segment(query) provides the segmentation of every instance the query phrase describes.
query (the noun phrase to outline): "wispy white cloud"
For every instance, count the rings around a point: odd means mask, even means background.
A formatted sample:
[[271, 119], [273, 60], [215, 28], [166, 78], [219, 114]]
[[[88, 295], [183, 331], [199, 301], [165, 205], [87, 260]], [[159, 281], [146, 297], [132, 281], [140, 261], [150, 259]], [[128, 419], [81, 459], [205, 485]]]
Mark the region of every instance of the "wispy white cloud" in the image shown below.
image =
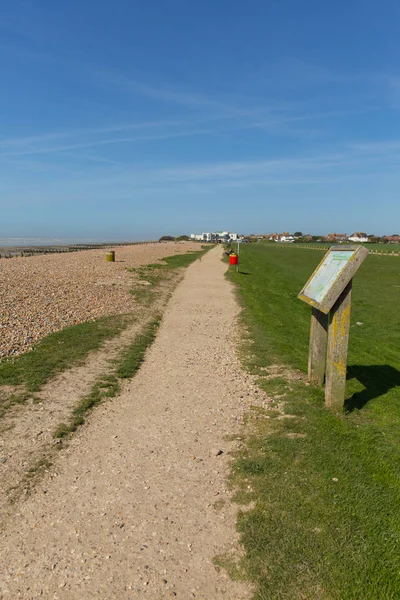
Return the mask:
[[293, 183], [331, 182], [341, 177], [349, 176], [363, 166], [363, 160], [356, 154], [345, 150], [341, 152], [268, 160], [236, 161], [186, 165], [180, 165], [167, 168], [163, 167], [151, 168], [138, 164], [127, 165], [116, 172], [105, 173], [99, 178], [91, 179], [90, 174], [84, 179], [76, 179], [70, 182], [73, 187], [83, 188], [97, 186], [104, 188], [111, 187], [116, 190], [126, 187], [133, 188], [147, 188], [156, 189], [158, 185], [179, 186], [188, 184], [207, 185], [247, 186], [256, 185], [281, 185]]
[[[139, 123], [126, 123], [100, 127], [61, 130], [23, 137], [0, 138], [0, 158], [34, 155], [39, 154], [53, 154], [88, 148], [113, 145], [123, 143], [133, 143], [141, 141], [157, 140], [196, 135], [215, 135], [250, 129], [260, 129], [273, 134], [277, 134], [277, 127], [309, 121], [313, 122], [319, 119], [327, 119], [369, 112], [380, 109], [372, 107], [358, 110], [341, 110], [293, 115], [284, 115], [261, 119], [248, 118], [236, 119], [229, 122], [217, 116], [189, 120], [180, 119], [158, 120]], [[142, 135], [119, 137], [107, 137], [113, 133], [135, 131], [139, 130], [156, 131], [156, 133], [146, 133]], [[45, 143], [68, 140], [73, 138], [77, 140], [72, 143], [49, 146]], [[315, 130], [307, 130], [291, 129], [289, 133], [306, 135]], [[113, 163], [112, 157], [108, 158], [103, 157], [104, 162], [108, 160]], [[281, 133], [288, 133], [283, 129]]]
[[74, 129], [62, 130], [40, 134], [32, 136], [17, 137], [11, 138], [0, 138], [0, 148], [4, 146], [29, 146], [43, 143], [44, 142], [60, 140], [73, 137], [83, 137], [100, 135], [134, 130], [175, 127], [189, 124], [184, 120], [159, 120], [137, 123], [126, 123], [100, 127]]
[[261, 71], [254, 74], [262, 82], [276, 85], [277, 84], [281, 87], [301, 87], [320, 86], [325, 84], [344, 85], [354, 83], [354, 77], [359, 78], [358, 74], [344, 72], [330, 69], [325, 66], [311, 63], [293, 57], [277, 61], [267, 65]]
[[294, 175], [297, 179], [300, 173], [303, 177], [312, 173], [320, 173], [331, 171], [347, 164], [348, 154], [329, 154], [324, 156], [286, 158], [273, 160], [239, 161], [225, 162], [161, 169], [154, 171], [152, 175], [155, 179], [165, 181], [209, 181], [222, 179], [232, 181], [245, 180], [250, 183], [262, 177], [264, 182], [269, 178], [275, 180], [283, 181], [285, 178], [292, 179]]
[[211, 133], [211, 130], [201, 129], [190, 130], [181, 132], [172, 132], [160, 134], [148, 135], [125, 137], [97, 140], [89, 142], [80, 143], [60, 146], [56, 146], [33, 148], [27, 148], [14, 151], [7, 151], [3, 153], [0, 153], [0, 159], [4, 157], [23, 156], [41, 154], [50, 154], [61, 153], [78, 149], [120, 144], [131, 143], [141, 141], [158, 140], [197, 135], [201, 135]]
[[395, 150], [400, 150], [400, 140], [389, 140], [364, 142], [352, 143], [349, 144], [349, 147], [357, 151], [362, 152], [377, 154], [387, 153], [387, 152], [391, 153]]
[[213, 94], [195, 92], [186, 88], [159, 83], [155, 84], [150, 84], [122, 74], [93, 70], [91, 74], [101, 82], [113, 85], [138, 96], [143, 96], [159, 102], [173, 104], [193, 110], [206, 109], [208, 113], [208, 118], [230, 119], [237, 117], [250, 117], [280, 113], [288, 108], [287, 103], [275, 103], [271, 105], [264, 100], [261, 104], [257, 104], [257, 99], [247, 98], [247, 107], [232, 101], [232, 94], [227, 92], [224, 97], [217, 97]]
[[126, 165], [126, 161], [120, 160], [113, 160], [113, 159], [91, 154], [84, 153], [71, 151], [65, 151], [58, 153], [61, 155], [74, 161], [82, 164], [87, 161], [95, 163], [99, 163], [109, 165], [117, 166]]
[[19, 189], [24, 189], [24, 202], [34, 202], [38, 199], [43, 202], [56, 203], [68, 199], [85, 203], [112, 197], [128, 203], [144, 197], [160, 202], [172, 197], [189, 198], [199, 195], [205, 198], [225, 193], [224, 190], [243, 190], [243, 194], [262, 194], [293, 186], [298, 195], [303, 187], [312, 193], [312, 187], [332, 191], [338, 184], [355, 187], [375, 185], [380, 172], [393, 185], [400, 184], [399, 170], [392, 157], [389, 162], [382, 153], [370, 153], [348, 146], [343, 146], [330, 151], [301, 154], [270, 160], [243, 160], [185, 164], [151, 166], [140, 162], [115, 165], [105, 165], [100, 169], [86, 165], [65, 177], [49, 180], [39, 179], [30, 185], [28, 191], [16, 183], [8, 190], [7, 197], [19, 200]]

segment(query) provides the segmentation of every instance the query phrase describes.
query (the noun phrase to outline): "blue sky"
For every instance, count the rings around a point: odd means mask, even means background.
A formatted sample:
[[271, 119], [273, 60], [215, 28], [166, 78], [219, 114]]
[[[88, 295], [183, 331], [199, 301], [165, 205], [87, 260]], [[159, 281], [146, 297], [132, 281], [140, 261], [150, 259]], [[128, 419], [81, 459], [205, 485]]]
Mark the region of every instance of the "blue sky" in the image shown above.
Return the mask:
[[0, 4], [0, 237], [44, 237], [102, 239], [136, 239], [228, 228], [248, 233], [290, 230], [316, 233], [364, 231], [379, 234], [397, 233], [400, 228], [400, 37], [400, 5], [397, 1], [339, 0], [330, 3], [319, 0], [205, 0], [196, 3], [178, 0], [140, 2], [129, 0], [72, 0], [68, 2], [5, 0]]

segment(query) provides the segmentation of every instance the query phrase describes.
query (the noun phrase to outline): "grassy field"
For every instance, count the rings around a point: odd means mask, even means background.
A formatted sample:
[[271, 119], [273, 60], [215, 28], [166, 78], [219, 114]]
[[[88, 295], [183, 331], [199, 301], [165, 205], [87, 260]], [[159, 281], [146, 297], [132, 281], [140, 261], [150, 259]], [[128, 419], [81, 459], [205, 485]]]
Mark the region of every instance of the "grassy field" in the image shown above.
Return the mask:
[[[329, 600], [400, 599], [400, 343], [400, 261], [375, 255], [368, 257], [355, 278], [354, 287], [345, 412], [338, 417], [324, 408], [323, 390], [308, 384], [297, 372], [306, 372], [310, 318], [310, 309], [296, 297], [324, 252], [306, 252], [296, 248], [257, 244], [241, 248], [240, 274], [232, 270], [229, 276], [236, 283], [251, 344], [244, 342], [243, 358], [249, 369], [259, 374], [262, 387], [275, 399], [275, 412], [254, 407], [249, 413], [243, 437], [243, 447], [235, 459], [231, 479], [239, 504], [254, 503], [239, 515], [238, 528], [247, 554], [238, 564], [225, 557], [225, 564], [235, 576], [248, 578], [256, 584], [256, 600], [292, 599]], [[284, 413], [292, 417], [282, 418], [282, 400]], [[273, 376], [267, 380], [268, 368]]]
[[[370, 250], [375, 251], [386, 253], [400, 253], [400, 244], [389, 244], [369, 243], [364, 244], [360, 244]], [[307, 243], [300, 243], [286, 244], [282, 244], [283, 247], [297, 247], [305, 249], [308, 248], [323, 249], [327, 249], [334, 244], [328, 242], [311, 242]], [[348, 243], [351, 244], [351, 242]]]

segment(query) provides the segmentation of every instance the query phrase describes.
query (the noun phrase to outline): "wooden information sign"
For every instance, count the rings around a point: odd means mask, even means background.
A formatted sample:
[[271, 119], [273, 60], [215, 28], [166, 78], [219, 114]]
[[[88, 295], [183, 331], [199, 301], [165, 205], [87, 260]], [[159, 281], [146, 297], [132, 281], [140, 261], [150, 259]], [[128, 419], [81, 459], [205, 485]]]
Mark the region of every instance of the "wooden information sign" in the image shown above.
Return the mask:
[[323, 384], [325, 377], [325, 405], [339, 411], [343, 407], [345, 394], [348, 343], [350, 324], [352, 278], [368, 254], [368, 250], [362, 246], [332, 246], [322, 260], [298, 296], [302, 300], [311, 305], [312, 309], [308, 372], [308, 380]]

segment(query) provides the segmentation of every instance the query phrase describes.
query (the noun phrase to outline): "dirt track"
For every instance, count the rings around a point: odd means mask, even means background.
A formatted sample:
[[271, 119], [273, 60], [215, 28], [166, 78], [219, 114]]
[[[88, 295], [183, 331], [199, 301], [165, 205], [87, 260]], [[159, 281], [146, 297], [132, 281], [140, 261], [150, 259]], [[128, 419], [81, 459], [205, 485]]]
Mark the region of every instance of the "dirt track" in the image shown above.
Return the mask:
[[227, 442], [224, 436], [235, 432], [244, 410], [258, 393], [249, 377], [242, 372], [234, 354], [237, 306], [230, 286], [223, 276], [226, 267], [221, 261], [221, 248], [215, 248], [189, 268], [169, 303], [157, 338], [140, 372], [126, 387], [121, 396], [97, 408], [66, 451], [61, 451], [57, 467], [41, 481], [35, 495], [24, 503], [5, 529], [0, 550], [0, 598], [80, 600], [84, 599], [183, 598], [242, 600], [250, 595], [246, 586], [230, 581], [225, 572], [216, 570], [212, 562], [215, 555], [227, 552], [233, 556], [238, 551], [234, 524], [236, 508], [230, 504], [225, 479], [232, 442]]

